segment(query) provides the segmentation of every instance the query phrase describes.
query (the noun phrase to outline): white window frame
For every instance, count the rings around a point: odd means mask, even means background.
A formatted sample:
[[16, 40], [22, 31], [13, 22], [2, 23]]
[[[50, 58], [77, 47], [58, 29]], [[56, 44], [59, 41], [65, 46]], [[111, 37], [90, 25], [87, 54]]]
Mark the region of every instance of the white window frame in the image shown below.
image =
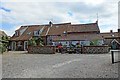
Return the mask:
[[[16, 42], [14, 40], [12, 43], [12, 49], [13, 51], [16, 50]], [[13, 45], [14, 47], [14, 42], [15, 44], [15, 49], [14, 49]]]
[[39, 31], [34, 31], [34, 36], [39, 36]]
[[27, 44], [27, 49], [28, 47], [28, 41], [24, 41], [24, 49], [26, 52], [26, 42]]
[[18, 31], [15, 31], [15, 36], [18, 36], [19, 32], [18, 34]]

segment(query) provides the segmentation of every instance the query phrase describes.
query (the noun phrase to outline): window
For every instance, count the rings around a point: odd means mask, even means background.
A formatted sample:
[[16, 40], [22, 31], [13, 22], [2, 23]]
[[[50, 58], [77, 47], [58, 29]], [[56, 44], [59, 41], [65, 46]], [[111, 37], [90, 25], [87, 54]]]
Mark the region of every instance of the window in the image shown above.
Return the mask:
[[34, 36], [39, 36], [39, 31], [34, 31]]
[[22, 35], [28, 27], [25, 28], [21, 30], [20, 31], [20, 35]]
[[16, 31], [15, 34], [15, 36], [18, 36], [18, 31]]
[[19, 41], [17, 47], [18, 45], [19, 50], [22, 46], [22, 43], [23, 42]]

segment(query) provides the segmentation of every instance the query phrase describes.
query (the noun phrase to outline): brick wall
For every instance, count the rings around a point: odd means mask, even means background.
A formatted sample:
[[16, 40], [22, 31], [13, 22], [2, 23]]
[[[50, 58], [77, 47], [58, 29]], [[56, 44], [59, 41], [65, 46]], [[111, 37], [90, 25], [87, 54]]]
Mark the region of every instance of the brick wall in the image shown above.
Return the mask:
[[[105, 46], [86, 46], [79, 48], [81, 53], [82, 53], [83, 54], [98, 54], [101, 53], [99, 54], [104, 53], [108, 53], [109, 52], [109, 48], [111, 47]], [[53, 46], [42, 46], [44, 47], [38, 46], [29, 46], [28, 49], [28, 53], [35, 54], [55, 54], [55, 47]], [[82, 52], [81, 52], [81, 48], [82, 48]]]
[[35, 54], [55, 54], [55, 47], [51, 46], [28, 46], [28, 53]]

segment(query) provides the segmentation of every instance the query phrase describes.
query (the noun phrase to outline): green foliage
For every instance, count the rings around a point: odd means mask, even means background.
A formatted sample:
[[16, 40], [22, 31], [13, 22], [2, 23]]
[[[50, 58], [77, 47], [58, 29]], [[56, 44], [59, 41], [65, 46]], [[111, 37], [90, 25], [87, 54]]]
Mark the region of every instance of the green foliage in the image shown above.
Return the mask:
[[90, 45], [94, 45], [94, 44], [91, 40]]
[[40, 46], [44, 46], [43, 43], [43, 39], [41, 38], [34, 38], [36, 37], [32, 38], [32, 39], [28, 41], [28, 45], [31, 46], [35, 46], [39, 45]]
[[74, 44], [70, 44], [71, 49], [72, 48], [76, 46]]
[[64, 48], [68, 47], [66, 46], [68, 45], [63, 45]]
[[5, 52], [7, 47], [6, 46], [4, 43], [2, 44], [0, 44], [0, 53], [1, 53]]
[[90, 45], [94, 45], [94, 46], [98, 45], [98, 40], [94, 40], [90, 42]]
[[2, 36], [1, 40], [8, 41], [8, 37], [6, 36]]
[[9, 44], [8, 42], [9, 38], [6, 36], [2, 36], [1, 39], [2, 42], [0, 42], [0, 53], [1, 53], [5, 52]]

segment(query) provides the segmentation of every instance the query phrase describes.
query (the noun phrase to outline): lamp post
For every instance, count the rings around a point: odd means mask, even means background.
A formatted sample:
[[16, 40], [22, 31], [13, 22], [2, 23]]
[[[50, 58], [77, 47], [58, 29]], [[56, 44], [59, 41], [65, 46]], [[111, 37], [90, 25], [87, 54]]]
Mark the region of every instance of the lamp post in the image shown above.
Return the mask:
[[[114, 39], [114, 35], [112, 33], [111, 37], [112, 36], [111, 48], [112, 48], [113, 50], [115, 45], [113, 41]], [[114, 53], [115, 52], [111, 51], [112, 63], [113, 65], [114, 61]]]

